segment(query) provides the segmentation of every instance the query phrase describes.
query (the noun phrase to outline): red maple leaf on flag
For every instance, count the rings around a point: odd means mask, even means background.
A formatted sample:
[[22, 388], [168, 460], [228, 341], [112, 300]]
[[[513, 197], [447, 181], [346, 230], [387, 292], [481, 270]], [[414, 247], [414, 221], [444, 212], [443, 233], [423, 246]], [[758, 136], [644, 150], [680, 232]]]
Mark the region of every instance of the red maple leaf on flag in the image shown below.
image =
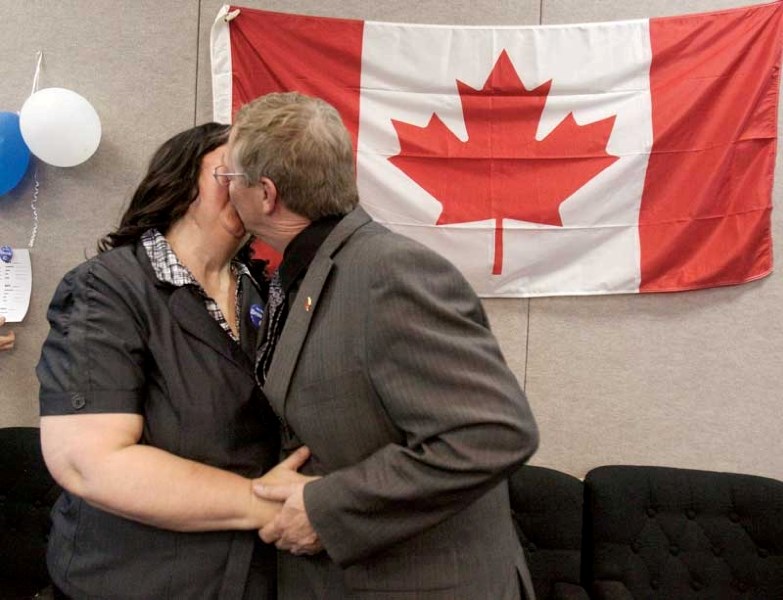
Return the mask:
[[502, 246], [503, 218], [561, 226], [559, 205], [591, 179], [619, 159], [605, 151], [615, 120], [615, 116], [580, 126], [570, 112], [544, 140], [536, 140], [535, 135], [551, 86], [551, 80], [530, 91], [525, 88], [505, 50], [500, 55], [482, 89], [477, 90], [457, 80], [468, 139], [464, 142], [455, 136], [434, 112], [425, 128], [392, 119], [400, 144], [400, 153], [388, 159], [444, 206], [436, 225], [495, 219], [495, 257], [492, 274], [500, 274], [502, 270]]

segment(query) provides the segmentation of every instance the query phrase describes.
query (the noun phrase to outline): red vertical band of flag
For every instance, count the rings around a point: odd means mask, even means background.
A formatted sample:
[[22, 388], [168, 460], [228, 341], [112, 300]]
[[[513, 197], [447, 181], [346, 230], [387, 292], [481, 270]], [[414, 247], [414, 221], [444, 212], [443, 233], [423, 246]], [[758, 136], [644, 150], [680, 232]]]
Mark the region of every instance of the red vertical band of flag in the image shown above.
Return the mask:
[[749, 281], [769, 274], [773, 264], [770, 226], [771, 194], [777, 137], [777, 110], [783, 6], [780, 2], [751, 8], [691, 16], [651, 19], [650, 26], [652, 57], [650, 76], [654, 141], [647, 171], [639, 218], [642, 292], [683, 290]]
[[[241, 18], [231, 21], [231, 57], [233, 74], [232, 115], [244, 104], [262, 95], [273, 92], [297, 91], [307, 95], [321, 97], [338, 109], [351, 136], [354, 150], [358, 144], [362, 41], [364, 21], [356, 20], [303, 16], [241, 8]], [[268, 261], [273, 269], [280, 261], [280, 255], [266, 244], [255, 242], [254, 256]]]
[[308, 95], [321, 97], [338, 109], [350, 133], [355, 149], [358, 141], [362, 41], [364, 21], [294, 15], [241, 8], [241, 17], [231, 22], [231, 59], [234, 73], [240, 75], [233, 78], [232, 113], [244, 104], [269, 92], [296, 91]]

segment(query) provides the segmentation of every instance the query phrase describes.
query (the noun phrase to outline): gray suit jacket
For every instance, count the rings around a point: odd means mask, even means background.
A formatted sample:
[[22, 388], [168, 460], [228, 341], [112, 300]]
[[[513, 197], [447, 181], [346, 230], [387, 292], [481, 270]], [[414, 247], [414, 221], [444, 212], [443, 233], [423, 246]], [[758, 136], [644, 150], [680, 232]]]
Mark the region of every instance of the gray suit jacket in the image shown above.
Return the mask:
[[524, 394], [502, 356], [477, 296], [452, 264], [430, 250], [371, 221], [360, 207], [342, 219], [319, 249], [291, 306], [263, 391], [297, 438], [288, 447], [304, 442], [313, 451], [308, 471], [325, 477], [305, 487], [305, 508], [327, 552], [315, 557], [281, 556], [279, 598], [288, 600], [361, 598], [499, 600], [519, 598], [520, 579], [528, 599], [533, 597], [529, 574], [512, 525], [505, 477], [534, 453], [538, 432]]

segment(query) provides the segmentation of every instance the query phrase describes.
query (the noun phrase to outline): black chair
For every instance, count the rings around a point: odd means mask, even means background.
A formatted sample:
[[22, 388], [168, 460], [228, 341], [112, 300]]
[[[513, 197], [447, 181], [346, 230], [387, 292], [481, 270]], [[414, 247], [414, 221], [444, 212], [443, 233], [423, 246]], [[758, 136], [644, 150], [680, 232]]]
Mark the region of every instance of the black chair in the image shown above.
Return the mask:
[[604, 466], [590, 471], [585, 478], [585, 523], [582, 560], [583, 580], [594, 598], [601, 600], [783, 600], [783, 482], [757, 476], [662, 467]]
[[0, 596], [3, 600], [30, 599], [50, 584], [45, 560], [46, 546], [50, 525], [49, 510], [61, 491], [48, 473], [42, 457], [38, 428], [27, 427], [0, 428]]
[[509, 478], [509, 486], [512, 514], [518, 536], [523, 546], [538, 600], [586, 600], [588, 596], [580, 584], [580, 565], [583, 489], [583, 482], [570, 475], [548, 468], [524, 465]]

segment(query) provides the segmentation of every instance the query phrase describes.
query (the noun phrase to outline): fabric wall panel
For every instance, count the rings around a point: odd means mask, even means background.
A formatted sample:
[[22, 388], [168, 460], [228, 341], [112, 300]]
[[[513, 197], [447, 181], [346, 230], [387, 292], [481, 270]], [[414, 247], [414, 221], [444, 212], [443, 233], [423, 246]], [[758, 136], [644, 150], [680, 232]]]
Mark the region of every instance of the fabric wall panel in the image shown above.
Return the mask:
[[[116, 225], [154, 149], [170, 135], [194, 123], [198, 5], [188, 0], [168, 0], [164, 7], [150, 0], [120, 0], [98, 3], [88, 0], [44, 1], [1, 0], [0, 11], [0, 111], [18, 111], [31, 91], [38, 49], [45, 52], [38, 87], [64, 87], [78, 92], [94, 106], [102, 122], [102, 138], [98, 150], [87, 162], [69, 169], [38, 165], [40, 227], [32, 253], [33, 291], [29, 312], [24, 322], [10, 326], [17, 336], [16, 349], [0, 354], [0, 426], [38, 424], [38, 386], [34, 371], [48, 327], [45, 312], [54, 290], [64, 273], [95, 252], [96, 241]], [[32, 229], [33, 164], [22, 184], [0, 199], [0, 244], [27, 248]]]

